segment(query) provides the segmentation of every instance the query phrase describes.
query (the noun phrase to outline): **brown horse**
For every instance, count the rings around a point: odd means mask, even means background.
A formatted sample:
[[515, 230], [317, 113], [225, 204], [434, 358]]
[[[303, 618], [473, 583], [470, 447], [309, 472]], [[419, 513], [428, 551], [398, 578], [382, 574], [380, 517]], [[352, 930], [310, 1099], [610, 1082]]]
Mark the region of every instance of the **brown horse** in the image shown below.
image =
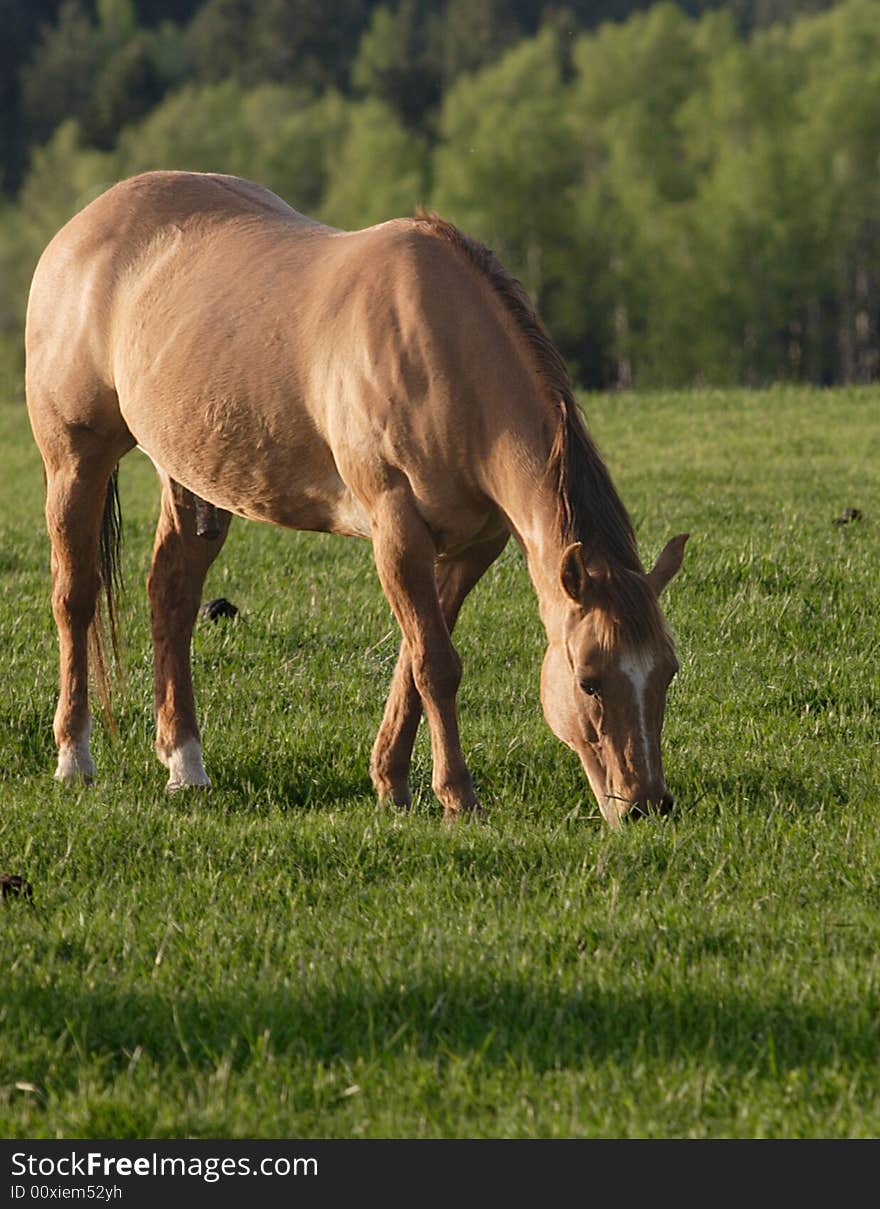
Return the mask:
[[232, 514], [290, 527], [370, 538], [382, 586], [404, 637], [370, 767], [379, 799], [407, 805], [410, 755], [423, 708], [431, 728], [434, 790], [450, 818], [477, 805], [459, 739], [455, 699], [462, 666], [449, 637], [465, 597], [514, 534], [525, 554], [549, 642], [540, 682], [545, 715], [554, 732], [579, 755], [604, 817], [615, 827], [625, 813], [670, 806], [659, 745], [666, 693], [677, 662], [657, 596], [681, 565], [686, 534], [671, 539], [647, 575], [640, 562], [632, 525], [577, 409], [563, 363], [522, 290], [489, 250], [434, 215], [396, 220], [354, 233], [335, 230], [304, 217], [266, 189], [230, 176], [156, 171], [117, 184], [76, 215], [49, 244], [34, 274], [27, 316], [27, 401], [47, 481], [46, 515], [52, 546], [53, 605], [60, 641], [60, 695], [54, 724], [60, 781], [92, 778], [87, 658], [99, 625], [96, 600], [103, 579], [111, 617], [118, 523], [117, 464], [136, 444], [152, 458], [162, 483], [161, 511], [148, 583], [155, 654], [156, 751], [170, 773], [168, 789], [206, 784], [191, 681], [190, 644], [206, 572], [223, 544]]

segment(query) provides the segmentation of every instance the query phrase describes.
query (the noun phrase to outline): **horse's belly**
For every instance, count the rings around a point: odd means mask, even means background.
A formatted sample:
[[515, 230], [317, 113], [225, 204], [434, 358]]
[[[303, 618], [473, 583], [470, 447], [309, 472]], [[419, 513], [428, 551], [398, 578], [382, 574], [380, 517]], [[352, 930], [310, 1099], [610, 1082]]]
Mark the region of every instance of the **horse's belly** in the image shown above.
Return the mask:
[[327, 532], [350, 536], [370, 537], [370, 523], [365, 511], [340, 478], [327, 448], [289, 451], [280, 459], [277, 448], [271, 457], [251, 445], [248, 456], [229, 450], [222, 462], [215, 457], [200, 456], [199, 446], [169, 448], [163, 441], [154, 441], [137, 434], [139, 447], [153, 462], [157, 469], [207, 501], [237, 516], [294, 529]]

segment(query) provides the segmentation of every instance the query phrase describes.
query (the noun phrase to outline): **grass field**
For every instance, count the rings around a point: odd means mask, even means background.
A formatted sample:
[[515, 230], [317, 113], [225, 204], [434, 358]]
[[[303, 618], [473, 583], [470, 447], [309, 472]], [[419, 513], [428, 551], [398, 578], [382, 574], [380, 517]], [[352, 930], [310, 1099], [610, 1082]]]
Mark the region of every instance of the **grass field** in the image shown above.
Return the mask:
[[[444, 830], [432, 796], [426, 735], [418, 739], [413, 813], [379, 813], [371, 796], [367, 760], [396, 654], [396, 635], [365, 544], [237, 523], [206, 588], [240, 606], [236, 622], [200, 623], [193, 655], [211, 792], [168, 798], [151, 746], [151, 668], [144, 584], [158, 501], [151, 466], [137, 453], [122, 462], [129, 683], [116, 743], [98, 725], [93, 748], [102, 778], [91, 789], [62, 789], [52, 782], [56, 660], [39, 464], [21, 404], [0, 406], [0, 649], [3, 665], [0, 735], [0, 868], [31, 879], [38, 911], [11, 900], [0, 910], [3, 944], [0, 1026], [0, 1136], [388, 1136], [851, 1137], [880, 1135], [880, 556], [880, 411], [877, 391], [778, 391], [588, 398], [588, 418], [635, 520], [646, 562], [674, 531], [691, 530], [685, 568], [667, 594], [682, 670], [671, 695], [663, 746], [677, 813], [611, 831], [602, 822], [575, 759], [544, 727], [537, 693], [543, 635], [520, 553], [509, 548], [467, 604], [456, 639], [466, 667], [460, 699], [464, 743], [487, 811], [484, 820]], [[852, 505], [862, 521], [835, 527], [833, 518]]]

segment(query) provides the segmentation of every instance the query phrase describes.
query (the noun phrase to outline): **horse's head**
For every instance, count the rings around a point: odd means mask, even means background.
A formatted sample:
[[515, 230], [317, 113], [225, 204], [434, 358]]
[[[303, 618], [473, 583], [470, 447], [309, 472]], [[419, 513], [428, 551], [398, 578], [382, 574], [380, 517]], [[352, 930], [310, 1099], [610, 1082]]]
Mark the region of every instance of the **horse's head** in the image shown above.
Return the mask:
[[641, 815], [653, 809], [665, 814], [673, 805], [662, 771], [660, 741], [667, 691], [678, 666], [671, 636], [658, 603], [659, 594], [681, 567], [687, 534], [672, 538], [649, 573], [609, 570], [607, 566], [586, 563], [580, 542], [568, 547], [563, 556], [560, 575], [566, 605], [562, 626], [547, 650], [542, 670], [541, 694], [545, 716], [553, 732], [579, 755], [604, 818], [616, 829], [628, 811]]

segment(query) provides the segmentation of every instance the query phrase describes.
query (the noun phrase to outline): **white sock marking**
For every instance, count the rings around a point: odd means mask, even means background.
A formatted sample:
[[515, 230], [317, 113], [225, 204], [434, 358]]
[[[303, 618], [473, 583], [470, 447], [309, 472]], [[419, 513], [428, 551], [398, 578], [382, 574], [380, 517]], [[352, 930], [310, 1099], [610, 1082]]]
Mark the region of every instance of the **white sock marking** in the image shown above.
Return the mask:
[[620, 670], [629, 679], [633, 686], [638, 715], [647, 782], [650, 786], [654, 780], [647, 733], [645, 709], [645, 693], [648, 679], [655, 666], [653, 655], [643, 652], [632, 652], [624, 655], [620, 661]]
[[85, 729], [76, 740], [63, 743], [59, 746], [58, 761], [54, 779], [62, 782], [69, 783], [81, 778], [88, 781], [95, 777], [96, 769], [91, 755], [89, 742], [91, 730], [91, 719], [88, 719]]
[[170, 753], [167, 760], [167, 765], [169, 772], [169, 780], [166, 787], [169, 792], [188, 787], [210, 787], [210, 781], [203, 766], [201, 746], [198, 740], [191, 738]]

